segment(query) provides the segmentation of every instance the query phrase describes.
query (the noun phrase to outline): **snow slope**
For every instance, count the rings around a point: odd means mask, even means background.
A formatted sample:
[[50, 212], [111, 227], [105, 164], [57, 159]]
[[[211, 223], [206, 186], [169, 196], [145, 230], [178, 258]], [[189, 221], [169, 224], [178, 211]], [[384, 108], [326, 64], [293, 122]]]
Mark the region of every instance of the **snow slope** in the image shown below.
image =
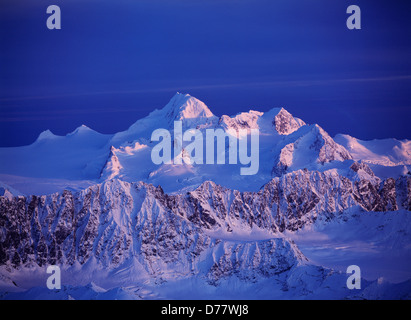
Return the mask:
[[369, 163], [388, 166], [411, 165], [411, 140], [406, 140], [388, 139], [365, 141], [346, 135], [340, 134], [335, 136], [334, 140], [338, 143], [346, 148], [351, 154], [355, 160], [361, 160]]
[[46, 179], [64, 179], [71, 180], [90, 179], [94, 178], [98, 175], [105, 160], [105, 156], [108, 141], [112, 135], [103, 135], [83, 125], [65, 136], [57, 136], [48, 131], [41, 133], [36, 141], [29, 146], [8, 148], [0, 148], [0, 155], [2, 163], [0, 167], [0, 174]]

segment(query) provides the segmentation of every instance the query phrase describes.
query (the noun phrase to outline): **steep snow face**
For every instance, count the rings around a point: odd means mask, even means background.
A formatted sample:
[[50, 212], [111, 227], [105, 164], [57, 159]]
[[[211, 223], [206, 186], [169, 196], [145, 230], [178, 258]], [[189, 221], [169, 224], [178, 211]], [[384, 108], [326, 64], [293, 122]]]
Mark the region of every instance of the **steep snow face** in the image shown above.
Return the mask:
[[287, 172], [288, 168], [292, 166], [293, 162], [293, 156], [295, 149], [295, 145], [294, 143], [290, 143], [285, 146], [285, 147], [281, 149], [280, 155], [279, 155], [277, 164], [273, 169], [273, 173], [279, 176], [280, 176], [284, 173]]
[[342, 146], [338, 144], [318, 125], [305, 125], [304, 127], [290, 135], [287, 139], [292, 142], [285, 145], [281, 150], [277, 158], [276, 164], [273, 168], [273, 174], [279, 176], [285, 173], [305, 168], [312, 168], [313, 164], [320, 164], [329, 163], [335, 161], [341, 162], [352, 159], [351, 154]]
[[336, 141], [350, 151], [354, 159], [358, 161], [360, 160], [368, 163], [386, 166], [411, 165], [411, 140], [406, 140], [388, 139], [365, 141], [352, 137], [348, 135], [338, 134], [335, 138]]
[[320, 126], [316, 125], [312, 128], [315, 135], [316, 133], [316, 139], [313, 146], [315, 148], [321, 145], [319, 152], [319, 161], [322, 163], [328, 162], [336, 160], [337, 161], [341, 161], [353, 159], [351, 155], [342, 145], [337, 144]]
[[165, 117], [168, 119], [169, 128], [173, 127], [174, 121], [183, 121], [183, 126], [190, 127], [196, 126], [217, 121], [217, 117], [213, 115], [213, 114], [205, 104], [201, 101], [187, 94], [177, 93], [163, 109], [166, 114]]
[[105, 180], [109, 180], [120, 176], [120, 172], [123, 168], [120, 163], [118, 158], [116, 154], [117, 149], [112, 146], [110, 152], [109, 156], [106, 163], [103, 168], [102, 172], [101, 173], [101, 178]]

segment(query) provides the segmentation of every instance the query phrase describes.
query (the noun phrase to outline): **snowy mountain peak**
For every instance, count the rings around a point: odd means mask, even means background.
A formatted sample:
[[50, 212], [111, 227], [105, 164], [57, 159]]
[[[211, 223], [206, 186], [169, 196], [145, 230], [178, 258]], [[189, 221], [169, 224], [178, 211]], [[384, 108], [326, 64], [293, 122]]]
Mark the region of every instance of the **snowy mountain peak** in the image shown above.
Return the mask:
[[219, 120], [219, 125], [223, 127], [227, 131], [233, 130], [236, 131], [240, 129], [259, 129], [258, 121], [263, 114], [264, 113], [257, 111], [251, 110], [248, 112], [242, 112], [238, 114], [233, 117], [230, 117], [226, 115], [221, 116]]
[[305, 125], [304, 121], [300, 120], [302, 119], [294, 118], [288, 111], [283, 108], [281, 108], [277, 114], [275, 116], [273, 120], [273, 124], [277, 132], [281, 135], [287, 135], [292, 133], [297, 130], [302, 126]]
[[57, 137], [57, 136], [53, 134], [50, 130], [46, 130], [42, 132], [41, 132], [36, 141], [39, 141], [49, 139], [56, 137]]
[[310, 148], [318, 149], [319, 153], [319, 158], [318, 160], [322, 163], [328, 162], [336, 160], [338, 161], [351, 160], [352, 158], [351, 154], [342, 146], [335, 142], [323, 128], [316, 124], [312, 126], [311, 131], [316, 138]]
[[16, 190], [8, 185], [0, 181], [0, 196], [4, 197], [10, 200], [14, 198], [14, 197], [23, 196], [23, 195], [20, 191]]
[[2, 187], [0, 187], [0, 196], [3, 197], [7, 198], [8, 200], [12, 200], [14, 196], [9, 190]]
[[272, 171], [273, 175], [280, 176], [287, 172], [309, 167], [316, 164], [320, 164], [322, 165], [335, 161], [342, 162], [346, 160], [352, 160], [351, 154], [342, 146], [337, 143], [329, 136], [327, 132], [315, 123], [314, 125], [306, 125], [297, 132], [288, 136], [291, 142], [285, 145], [281, 150], [277, 157], [276, 164]]
[[209, 120], [215, 120], [216, 118], [207, 106], [201, 101], [193, 97], [188, 94], [183, 94], [177, 92], [170, 101], [163, 109], [166, 113], [166, 117], [170, 123], [180, 120], [186, 123], [192, 124], [193, 123], [203, 123]]
[[158, 128], [174, 129], [174, 121], [182, 121], [185, 128], [191, 127], [191, 128], [210, 123], [216, 123], [218, 119], [203, 102], [193, 97], [188, 94], [184, 94], [177, 92], [163, 108], [154, 110], [146, 117], [138, 120], [125, 131], [116, 133], [111, 140], [109, 144], [119, 147], [126, 142], [140, 141], [145, 144], [149, 141], [151, 133]]
[[97, 132], [83, 124], [82, 125], [78, 127], [72, 132], [68, 134], [68, 136], [72, 135], [85, 133], [90, 132], [97, 133]]

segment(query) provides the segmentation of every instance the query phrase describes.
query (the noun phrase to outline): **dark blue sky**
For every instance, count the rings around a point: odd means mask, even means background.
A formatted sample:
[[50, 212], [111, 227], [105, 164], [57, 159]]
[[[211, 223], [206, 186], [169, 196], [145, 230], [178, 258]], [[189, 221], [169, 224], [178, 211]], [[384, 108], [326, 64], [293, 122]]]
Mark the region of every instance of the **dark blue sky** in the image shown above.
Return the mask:
[[[57, 134], [66, 134], [83, 123], [102, 133], [112, 133], [123, 130], [155, 108], [162, 108], [177, 91], [188, 93], [204, 101], [216, 115], [231, 114], [252, 109], [266, 111], [273, 107], [283, 107], [309, 123], [318, 123], [331, 134], [345, 133], [364, 139], [393, 137], [410, 139], [411, 99], [411, 6], [408, 1], [320, 0], [305, 1], [287, 0], [90, 0], [1, 0], [0, 5], [0, 146], [13, 146], [31, 144], [42, 130], [50, 129]], [[362, 11], [362, 30], [351, 31], [346, 28], [346, 8], [351, 4], [359, 5]], [[48, 30], [46, 26], [46, 7], [52, 4], [60, 5], [62, 13], [62, 30]]]

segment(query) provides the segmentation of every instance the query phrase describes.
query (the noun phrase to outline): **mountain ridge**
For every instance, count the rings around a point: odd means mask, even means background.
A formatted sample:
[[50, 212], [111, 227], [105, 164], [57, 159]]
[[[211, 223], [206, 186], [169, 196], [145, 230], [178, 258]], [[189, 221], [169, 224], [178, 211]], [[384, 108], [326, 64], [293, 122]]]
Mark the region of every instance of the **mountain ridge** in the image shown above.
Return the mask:
[[[321, 226], [337, 220], [344, 221], [355, 219], [358, 213], [372, 211], [401, 210], [391, 213], [404, 220], [410, 218], [399, 208], [406, 205], [411, 210], [411, 178], [405, 181], [383, 181], [378, 187], [366, 180], [353, 183], [335, 172], [323, 173], [300, 170], [273, 179], [257, 193], [230, 190], [208, 181], [192, 192], [169, 196], [161, 188], [142, 182], [131, 183], [113, 179], [77, 192], [66, 191], [45, 196], [17, 197], [12, 198], [0, 196], [0, 273], [3, 277], [0, 288], [5, 285], [4, 280], [13, 277], [13, 271], [38, 270], [50, 264], [62, 265], [65, 275], [73, 273], [98, 281], [103, 290], [110, 290], [127, 279], [128, 286], [151, 282], [150, 290], [161, 292], [161, 284], [194, 279], [203, 285], [225, 291], [229, 282], [238, 281], [237, 288], [247, 284], [248, 289], [269, 279], [280, 284], [276, 292], [293, 297], [318, 298], [324, 290], [336, 297], [347, 298], [384, 296], [391, 290], [392, 297], [406, 298], [405, 292], [411, 287], [409, 283], [374, 288], [376, 282], [363, 281], [364, 291], [353, 293], [345, 288], [345, 275], [314, 265], [286, 234], [313, 225]], [[387, 234], [400, 246], [406, 239], [406, 233], [400, 238], [394, 234]], [[111, 285], [98, 276], [99, 269], [102, 274], [111, 274]], [[368, 294], [370, 290], [379, 292], [378, 296]], [[125, 297], [119, 292], [117, 297], [130, 298], [134, 295]], [[21, 278], [17, 283], [26, 286]], [[94, 270], [94, 277], [86, 270]], [[260, 229], [258, 239], [254, 233]]]
[[[390, 177], [396, 178], [408, 172], [407, 165], [411, 161], [404, 146], [401, 157], [403, 168], [395, 166], [388, 171], [380, 163], [366, 157], [372, 153], [363, 153], [363, 158], [354, 150], [355, 157], [343, 146], [330, 137], [326, 131], [316, 124], [307, 124], [302, 120], [295, 117], [284, 108], [273, 108], [266, 112], [252, 110], [232, 116], [223, 115], [217, 118], [203, 102], [187, 94], [176, 93], [162, 109], [152, 111], [147, 117], [138, 120], [125, 131], [110, 135], [103, 135], [83, 125], [65, 136], [57, 136], [48, 131], [41, 133], [35, 143], [29, 146], [14, 148], [0, 148], [0, 155], [5, 165], [0, 168], [0, 180], [25, 194], [40, 194], [63, 190], [65, 184], [73, 186], [72, 180], [84, 181], [79, 188], [103, 181], [108, 178], [119, 178], [130, 182], [139, 180], [162, 185], [169, 192], [177, 192], [184, 189], [193, 189], [206, 180], [213, 180], [230, 188], [242, 188], [242, 190], [256, 190], [273, 177], [304, 168], [323, 171], [335, 168], [347, 176], [351, 174], [350, 167], [354, 161], [364, 161], [372, 165], [371, 169], [381, 180]], [[151, 139], [151, 133], [160, 127], [168, 130], [173, 134], [175, 120], [183, 120], [183, 130], [194, 127], [203, 133], [207, 129], [221, 129], [226, 133], [236, 137], [240, 129], [258, 129], [260, 133], [260, 164], [258, 173], [254, 176], [245, 178], [240, 175], [240, 165], [208, 166], [203, 165], [177, 166], [168, 164], [154, 165], [151, 159], [151, 151], [154, 145]], [[34, 177], [29, 185], [14, 183], [22, 177]], [[60, 179], [60, 182], [51, 181], [45, 192], [42, 187], [49, 178]], [[337, 136], [337, 140], [349, 147], [347, 143]], [[31, 163], [31, 168], [27, 167], [27, 162]]]

